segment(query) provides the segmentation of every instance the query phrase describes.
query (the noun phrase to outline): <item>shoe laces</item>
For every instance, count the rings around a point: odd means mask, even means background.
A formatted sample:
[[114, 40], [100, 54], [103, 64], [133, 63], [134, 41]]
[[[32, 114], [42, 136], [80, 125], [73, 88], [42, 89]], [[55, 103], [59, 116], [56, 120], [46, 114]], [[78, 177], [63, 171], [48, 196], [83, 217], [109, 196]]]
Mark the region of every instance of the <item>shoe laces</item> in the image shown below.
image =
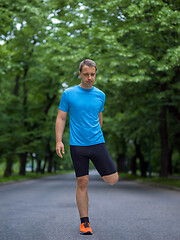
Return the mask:
[[89, 223], [87, 222], [85, 222], [84, 225], [85, 228], [89, 228]]

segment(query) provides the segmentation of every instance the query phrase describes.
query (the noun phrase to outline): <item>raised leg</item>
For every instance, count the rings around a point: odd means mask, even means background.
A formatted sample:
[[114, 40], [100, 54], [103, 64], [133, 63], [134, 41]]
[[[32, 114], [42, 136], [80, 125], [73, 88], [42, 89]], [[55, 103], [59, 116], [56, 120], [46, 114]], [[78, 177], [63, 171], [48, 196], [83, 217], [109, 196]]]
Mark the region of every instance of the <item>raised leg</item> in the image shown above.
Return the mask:
[[102, 177], [103, 180], [111, 185], [113, 185], [117, 183], [119, 179], [118, 173], [116, 171], [116, 173], [108, 175]]

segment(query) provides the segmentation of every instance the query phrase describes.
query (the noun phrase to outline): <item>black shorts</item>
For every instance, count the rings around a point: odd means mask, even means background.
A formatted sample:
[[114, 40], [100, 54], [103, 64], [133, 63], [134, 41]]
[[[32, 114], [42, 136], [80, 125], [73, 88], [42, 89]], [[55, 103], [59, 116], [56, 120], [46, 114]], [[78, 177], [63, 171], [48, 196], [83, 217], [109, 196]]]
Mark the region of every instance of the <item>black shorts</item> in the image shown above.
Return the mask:
[[105, 143], [89, 146], [76, 146], [70, 145], [71, 158], [72, 158], [73, 163], [76, 175], [76, 177], [79, 177], [84, 176], [89, 174], [89, 159], [92, 161], [97, 170], [101, 176], [109, 175], [114, 173], [117, 172], [115, 165], [110, 156], [105, 145]]

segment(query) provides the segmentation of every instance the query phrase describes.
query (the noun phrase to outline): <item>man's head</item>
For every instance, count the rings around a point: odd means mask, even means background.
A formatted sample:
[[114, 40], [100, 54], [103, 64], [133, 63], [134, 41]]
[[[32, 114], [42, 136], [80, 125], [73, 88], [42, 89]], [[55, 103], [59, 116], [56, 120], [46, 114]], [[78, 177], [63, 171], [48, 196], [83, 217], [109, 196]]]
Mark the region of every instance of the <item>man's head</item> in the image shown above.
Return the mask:
[[85, 65], [89, 67], [95, 67], [96, 72], [97, 72], [97, 68], [96, 64], [93, 60], [87, 59], [83, 60], [80, 64], [79, 68], [79, 72], [82, 72], [83, 66]]
[[91, 89], [94, 83], [96, 75], [97, 67], [94, 61], [89, 59], [87, 59], [83, 60], [80, 64], [79, 70], [79, 74], [81, 78], [81, 82], [80, 86], [84, 88]]

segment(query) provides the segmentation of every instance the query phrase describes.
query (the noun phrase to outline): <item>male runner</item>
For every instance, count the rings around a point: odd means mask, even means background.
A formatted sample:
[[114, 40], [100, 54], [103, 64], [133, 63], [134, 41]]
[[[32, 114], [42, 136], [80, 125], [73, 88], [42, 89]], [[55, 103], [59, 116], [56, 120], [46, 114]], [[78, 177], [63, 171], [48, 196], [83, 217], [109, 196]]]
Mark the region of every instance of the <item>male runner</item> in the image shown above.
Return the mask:
[[70, 138], [70, 148], [71, 156], [75, 170], [77, 182], [76, 196], [76, 200], [81, 221], [80, 229], [80, 233], [84, 235], [92, 235], [92, 230], [90, 226], [88, 215], [88, 196], [87, 191], [89, 176], [89, 158], [91, 160], [104, 181], [105, 181], [112, 185], [118, 181], [118, 174], [114, 164], [105, 146], [105, 142], [101, 128], [103, 123], [102, 112], [104, 110], [105, 94], [97, 88], [93, 86], [95, 80], [97, 68], [94, 61], [87, 59], [80, 63], [79, 72], [81, 78], [81, 82], [78, 86], [71, 87], [64, 91], [60, 101], [58, 114], [56, 122], [56, 152], [62, 159], [64, 152], [64, 146], [62, 142], [62, 138], [65, 126], [67, 112], [69, 112]]

